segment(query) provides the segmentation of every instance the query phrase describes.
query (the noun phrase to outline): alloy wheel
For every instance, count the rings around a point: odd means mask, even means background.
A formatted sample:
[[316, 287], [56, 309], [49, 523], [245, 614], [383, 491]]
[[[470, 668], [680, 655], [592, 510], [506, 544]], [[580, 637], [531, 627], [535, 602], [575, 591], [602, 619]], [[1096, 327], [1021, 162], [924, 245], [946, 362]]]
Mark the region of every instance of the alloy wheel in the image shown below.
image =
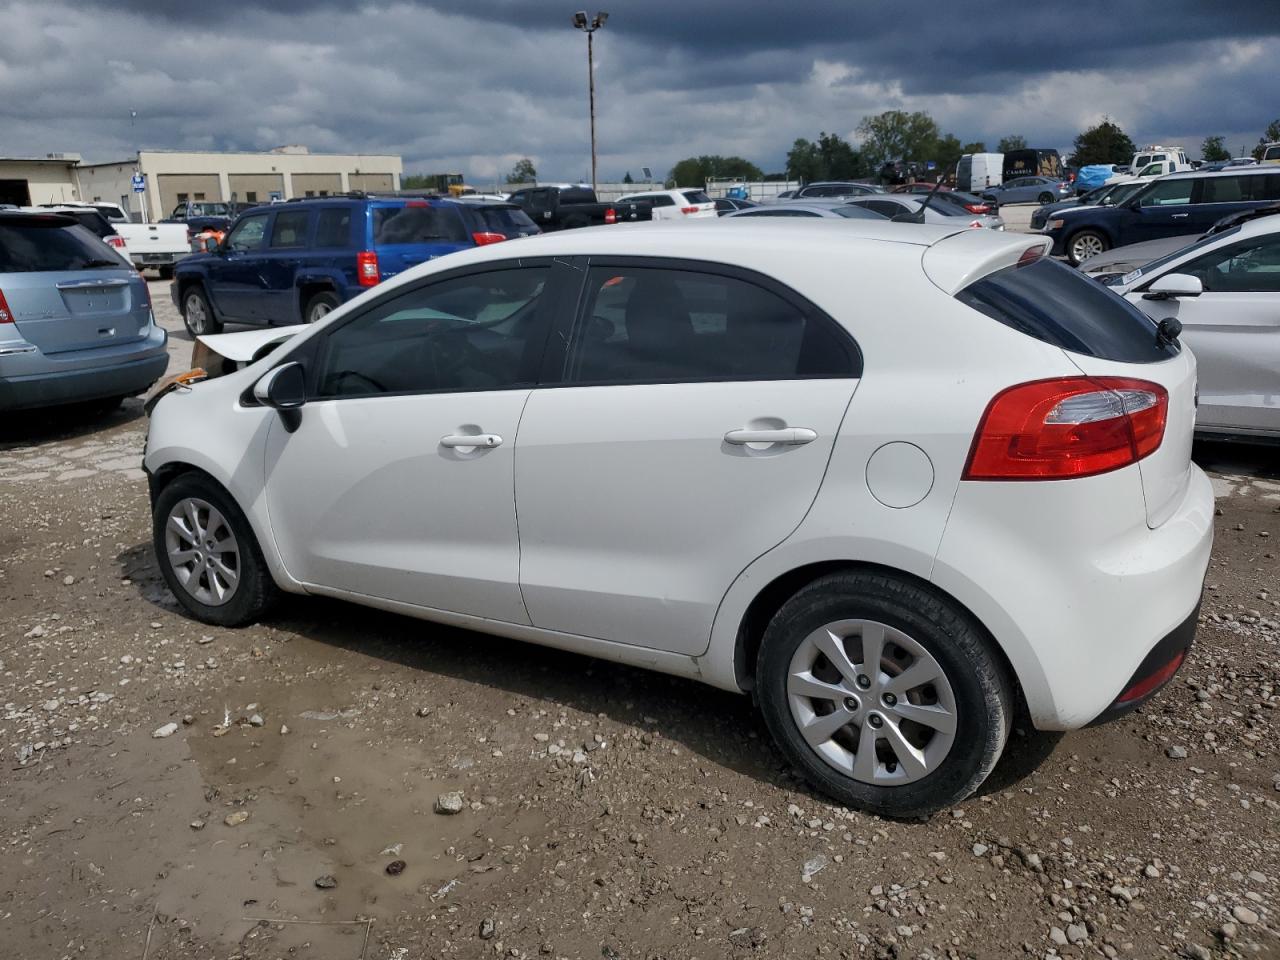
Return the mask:
[[186, 298], [184, 315], [188, 326], [194, 333], [201, 334], [205, 331], [207, 324], [207, 316], [203, 299], [199, 295], [191, 294]]
[[940, 663], [920, 644], [900, 630], [874, 621], [854, 619], [831, 622], [810, 633], [798, 646], [789, 665], [786, 688], [789, 708], [800, 735], [823, 761], [841, 773], [868, 784], [888, 787], [914, 782], [932, 773], [942, 764], [956, 739], [957, 711], [953, 690]]
[[222, 606], [234, 596], [239, 584], [241, 571], [240, 549], [233, 531], [221, 513], [207, 501], [193, 496], [175, 502], [166, 520], [165, 543], [167, 558], [173, 572], [184, 589], [201, 603], [211, 606]]
[[312, 306], [310, 310], [309, 322], [314, 323], [319, 321], [333, 311], [334, 307], [327, 302], [322, 301]]
[[1072, 240], [1072, 255], [1077, 262], [1082, 262], [1105, 251], [1104, 246], [1100, 238], [1093, 234], [1083, 234]]

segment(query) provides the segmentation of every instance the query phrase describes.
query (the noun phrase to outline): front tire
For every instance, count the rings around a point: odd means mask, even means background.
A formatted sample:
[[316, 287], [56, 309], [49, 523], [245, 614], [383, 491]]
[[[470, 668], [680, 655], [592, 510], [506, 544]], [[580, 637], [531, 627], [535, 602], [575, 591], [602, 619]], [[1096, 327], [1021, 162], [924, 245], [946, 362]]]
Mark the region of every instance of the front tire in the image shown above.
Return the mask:
[[1052, 194], [1047, 192], [1039, 194], [1038, 201], [1039, 204], [1044, 205], [1053, 202], [1054, 198]]
[[194, 286], [187, 289], [182, 295], [182, 313], [184, 324], [190, 335], [194, 338], [199, 336], [220, 333], [224, 325], [215, 317], [205, 294], [200, 287]]
[[1073, 265], [1077, 265], [1109, 249], [1110, 245], [1105, 236], [1093, 230], [1081, 230], [1073, 235], [1069, 240], [1066, 247], [1068, 258]]
[[851, 807], [890, 817], [924, 817], [966, 798], [986, 779], [1001, 755], [1013, 720], [1013, 688], [987, 636], [965, 611], [924, 585], [877, 571], [830, 574], [806, 586], [784, 604], [767, 627], [757, 660], [756, 689], [764, 720], [780, 750], [815, 788]]
[[235, 501], [218, 485], [200, 473], [189, 473], [178, 477], [161, 491], [153, 509], [153, 546], [163, 577], [181, 606], [198, 621], [231, 628], [257, 621], [279, 594], [249, 523]]

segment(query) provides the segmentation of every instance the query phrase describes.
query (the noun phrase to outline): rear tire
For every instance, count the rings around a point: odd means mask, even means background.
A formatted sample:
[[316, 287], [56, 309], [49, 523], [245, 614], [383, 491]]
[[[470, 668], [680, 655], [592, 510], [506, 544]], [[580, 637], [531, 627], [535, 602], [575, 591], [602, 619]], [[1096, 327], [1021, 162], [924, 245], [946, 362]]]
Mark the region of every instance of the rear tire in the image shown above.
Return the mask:
[[206, 475], [192, 472], [181, 475], [159, 492], [153, 511], [153, 546], [162, 575], [178, 602], [192, 616], [201, 622], [228, 627], [241, 626], [258, 620], [276, 600], [279, 593], [248, 521], [234, 500]]
[[317, 322], [340, 305], [340, 301], [334, 292], [325, 291], [313, 295], [307, 302], [303, 311], [303, 322], [309, 324]]
[[1070, 237], [1066, 245], [1066, 250], [1068, 258], [1073, 265], [1078, 265], [1092, 257], [1106, 251], [1111, 246], [1104, 235], [1092, 230], [1081, 230]]
[[[999, 760], [1012, 724], [1013, 688], [989, 638], [964, 610], [922, 584], [886, 573], [861, 571], [831, 574], [808, 584], [781, 607], [766, 629], [757, 661], [756, 692], [765, 722], [781, 751], [815, 788], [849, 806], [889, 817], [921, 817], [963, 800], [981, 785]], [[864, 644], [877, 669], [864, 671]]]
[[187, 330], [193, 338], [204, 335], [215, 334], [223, 330], [223, 324], [215, 317], [205, 294], [200, 287], [194, 286], [187, 289], [182, 295], [182, 316]]

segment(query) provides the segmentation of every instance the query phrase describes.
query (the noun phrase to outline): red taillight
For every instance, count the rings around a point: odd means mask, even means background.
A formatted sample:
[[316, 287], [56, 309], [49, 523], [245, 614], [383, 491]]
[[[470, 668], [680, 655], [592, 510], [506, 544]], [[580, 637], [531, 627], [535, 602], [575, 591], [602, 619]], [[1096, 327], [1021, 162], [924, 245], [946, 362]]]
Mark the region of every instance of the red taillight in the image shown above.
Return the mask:
[[695, 206], [690, 206], [686, 207], [682, 207], [681, 212], [686, 215], [690, 215], [699, 212], [699, 207]]
[[1154, 452], [1162, 442], [1167, 417], [1168, 393], [1161, 385], [1137, 379], [1114, 377], [1070, 377], [1026, 383], [1003, 390], [990, 402], [978, 427], [963, 478], [969, 480], [1024, 480], [1057, 479], [1092, 476], [1132, 464]]
[[127, 246], [124, 238], [118, 235], [111, 235], [104, 238], [109, 246], [116, 249], [123, 249]]
[[1127, 704], [1145, 697], [1163, 685], [1175, 675], [1185, 659], [1186, 650], [1179, 650], [1175, 656], [1170, 661], [1155, 672], [1133, 684], [1122, 693], [1115, 702], [1117, 706]]
[[984, 214], [990, 211], [989, 205], [976, 203], [974, 204], [968, 204], [964, 205], [965, 209], [970, 212], [976, 214]]
[[2, 290], [0, 290], [0, 324], [10, 323], [14, 323], [15, 321], [5, 298]]
[[423, 208], [428, 207], [429, 204], [425, 201], [421, 200], [415, 201], [407, 201], [405, 205], [406, 207], [415, 208]]
[[377, 285], [380, 281], [380, 275], [377, 254], [372, 251], [362, 251], [357, 253], [356, 259], [357, 265], [357, 276], [359, 285], [367, 287]]
[[605, 224], [613, 224], [617, 222], [617, 217], [616, 212], [612, 207], [605, 210], [604, 221]]
[[1035, 262], [1041, 259], [1045, 252], [1045, 248], [1041, 245], [1033, 245], [1025, 250], [1020, 256], [1016, 264], [1019, 267]]
[[473, 240], [477, 246], [481, 246], [505, 241], [508, 238], [502, 233], [486, 231], [472, 233]]

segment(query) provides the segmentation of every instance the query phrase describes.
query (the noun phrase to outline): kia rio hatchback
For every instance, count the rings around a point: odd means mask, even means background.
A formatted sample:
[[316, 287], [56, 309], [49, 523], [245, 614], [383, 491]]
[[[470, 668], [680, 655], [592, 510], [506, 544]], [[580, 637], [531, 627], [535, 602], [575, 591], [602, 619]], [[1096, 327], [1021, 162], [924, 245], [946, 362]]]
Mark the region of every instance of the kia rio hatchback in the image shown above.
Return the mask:
[[1047, 240], [943, 226], [851, 221], [741, 221], [564, 232], [458, 254], [414, 269], [352, 301], [245, 369], [166, 393], [153, 408], [147, 450], [156, 552], [168, 585], [194, 618], [231, 627], [258, 619], [280, 591], [323, 595], [685, 676], [753, 696], [781, 751], [815, 786], [848, 805], [895, 816], [923, 815], [968, 796], [994, 768], [1021, 703], [1039, 729], [1077, 728], [1141, 705], [1178, 670], [1190, 646], [1211, 545], [1212, 493], [1190, 458], [1197, 376], [1192, 355], [1114, 293], [1046, 257]]

